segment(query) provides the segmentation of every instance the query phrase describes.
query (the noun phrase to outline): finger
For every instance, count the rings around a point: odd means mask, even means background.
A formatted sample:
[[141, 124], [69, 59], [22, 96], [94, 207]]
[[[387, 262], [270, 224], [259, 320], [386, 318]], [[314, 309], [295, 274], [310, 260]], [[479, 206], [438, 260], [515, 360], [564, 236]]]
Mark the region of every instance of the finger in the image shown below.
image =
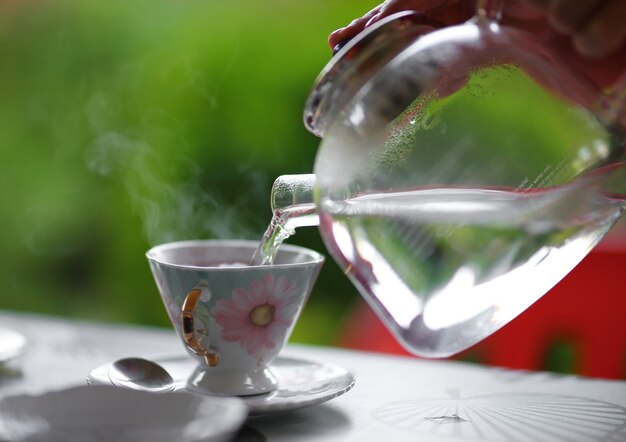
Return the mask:
[[547, 11], [548, 22], [559, 32], [567, 34], [571, 34], [581, 27], [587, 21], [588, 17], [592, 17], [594, 12], [600, 7], [604, 0], [570, 1], [572, 0], [552, 0]]
[[330, 48], [334, 48], [339, 43], [350, 39], [363, 30], [366, 24], [371, 18], [373, 16], [377, 14], [382, 5], [379, 5], [363, 16], [354, 20], [346, 26], [331, 33], [328, 40]]
[[615, 51], [626, 43], [626, 1], [622, 0], [607, 0], [589, 21], [579, 30], [574, 35], [573, 41], [575, 49], [582, 55], [589, 57], [603, 57]]
[[368, 27], [380, 20], [396, 13], [409, 10], [419, 12], [427, 16], [431, 16], [431, 12], [450, 7], [450, 9], [456, 9], [463, 0], [389, 0], [382, 4], [380, 10], [376, 15], [372, 17], [366, 25]]
[[453, 5], [458, 3], [462, 0], [387, 0], [370, 11], [362, 17], [358, 18], [345, 27], [333, 32], [329, 37], [329, 46], [334, 49], [337, 44], [350, 40], [365, 28], [388, 16], [397, 12], [408, 10], [414, 10], [420, 12], [427, 12], [433, 9], [448, 5]]

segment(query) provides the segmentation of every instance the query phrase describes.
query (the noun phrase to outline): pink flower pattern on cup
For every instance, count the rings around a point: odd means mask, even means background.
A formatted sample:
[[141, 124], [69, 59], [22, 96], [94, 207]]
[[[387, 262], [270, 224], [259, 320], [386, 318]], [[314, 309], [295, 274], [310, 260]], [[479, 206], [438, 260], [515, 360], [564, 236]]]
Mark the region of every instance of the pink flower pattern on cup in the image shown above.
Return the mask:
[[284, 337], [292, 323], [299, 307], [298, 291], [295, 285], [286, 277], [274, 278], [273, 274], [268, 274], [261, 280], [253, 281], [248, 290], [240, 288], [233, 289], [231, 299], [222, 299], [217, 302], [214, 311], [215, 320], [222, 327], [221, 336], [225, 341], [238, 342], [245, 350], [249, 354], [254, 357], [258, 356], [264, 349], [271, 350], [282, 343]]

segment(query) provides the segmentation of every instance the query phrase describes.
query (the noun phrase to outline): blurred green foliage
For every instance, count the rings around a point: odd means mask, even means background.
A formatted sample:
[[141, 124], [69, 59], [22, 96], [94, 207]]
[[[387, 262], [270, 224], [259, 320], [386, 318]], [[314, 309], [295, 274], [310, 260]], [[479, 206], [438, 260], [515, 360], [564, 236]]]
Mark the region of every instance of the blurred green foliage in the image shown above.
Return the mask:
[[[143, 254], [151, 245], [167, 241], [194, 238], [260, 238], [270, 218], [269, 191], [274, 178], [280, 174], [310, 172], [319, 140], [304, 130], [301, 119], [303, 104], [315, 77], [330, 57], [326, 35], [374, 6], [377, 2], [361, 0], [337, 1], [234, 0], [227, 2], [142, 0], [95, 2], [35, 0], [0, 4], [0, 216], [0, 246], [2, 250], [0, 308], [45, 313], [95, 320], [165, 325], [169, 324]], [[300, 342], [331, 343], [344, 313], [358, 295], [330, 258], [292, 339]], [[315, 228], [300, 231], [290, 242], [325, 251]]]
[[[270, 218], [269, 191], [274, 178], [285, 173], [310, 173], [319, 141], [303, 128], [302, 108], [315, 77], [331, 56], [325, 40], [330, 32], [378, 4], [377, 0], [318, 0], [311, 2], [291, 0], [171, 1], [162, 0], [106, 1], [50, 0], [13, 0], [0, 5], [0, 309], [40, 312], [82, 319], [170, 326], [143, 253], [152, 245], [173, 240], [200, 238], [260, 238]], [[332, 259], [328, 259], [291, 340], [319, 344], [331, 344], [342, 326], [342, 318], [359, 296]], [[326, 253], [316, 228], [302, 229], [289, 241]], [[555, 351], [548, 368], [556, 370], [565, 356]], [[528, 121], [545, 118], [546, 111]]]

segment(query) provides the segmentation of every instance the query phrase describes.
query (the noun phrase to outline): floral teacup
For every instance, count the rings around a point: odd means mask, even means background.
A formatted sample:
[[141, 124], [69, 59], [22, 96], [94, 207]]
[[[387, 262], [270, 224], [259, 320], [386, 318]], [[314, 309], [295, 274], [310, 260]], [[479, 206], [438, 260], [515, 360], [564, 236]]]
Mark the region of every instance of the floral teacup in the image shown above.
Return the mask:
[[248, 265], [258, 245], [257, 242], [237, 240], [206, 240], [169, 243], [154, 247], [146, 253], [169, 318], [190, 355], [198, 361], [199, 365], [188, 381], [189, 387], [216, 394], [233, 395], [249, 395], [269, 392], [277, 389], [277, 382], [269, 366], [285, 344], [310, 293], [324, 260], [319, 253], [301, 247], [286, 245], [281, 246], [273, 265], [252, 266]]

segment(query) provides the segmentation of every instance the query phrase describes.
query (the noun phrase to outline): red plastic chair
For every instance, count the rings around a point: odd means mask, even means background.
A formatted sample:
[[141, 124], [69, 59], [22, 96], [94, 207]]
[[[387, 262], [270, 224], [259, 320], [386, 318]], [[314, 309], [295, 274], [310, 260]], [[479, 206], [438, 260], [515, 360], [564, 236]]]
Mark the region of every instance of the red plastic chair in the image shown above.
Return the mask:
[[[518, 369], [537, 370], [551, 369], [547, 364], [551, 351], [556, 345], [567, 346], [572, 350], [573, 366], [569, 371], [577, 374], [595, 377], [618, 379], [626, 378], [626, 230], [620, 228], [618, 233], [606, 240], [593, 251], [561, 282], [517, 318], [485, 340], [464, 352], [455, 358], [474, 360], [485, 364]], [[364, 350], [400, 354], [408, 354], [397, 342], [365, 303], [361, 302], [349, 316], [339, 340], [339, 345]]]

